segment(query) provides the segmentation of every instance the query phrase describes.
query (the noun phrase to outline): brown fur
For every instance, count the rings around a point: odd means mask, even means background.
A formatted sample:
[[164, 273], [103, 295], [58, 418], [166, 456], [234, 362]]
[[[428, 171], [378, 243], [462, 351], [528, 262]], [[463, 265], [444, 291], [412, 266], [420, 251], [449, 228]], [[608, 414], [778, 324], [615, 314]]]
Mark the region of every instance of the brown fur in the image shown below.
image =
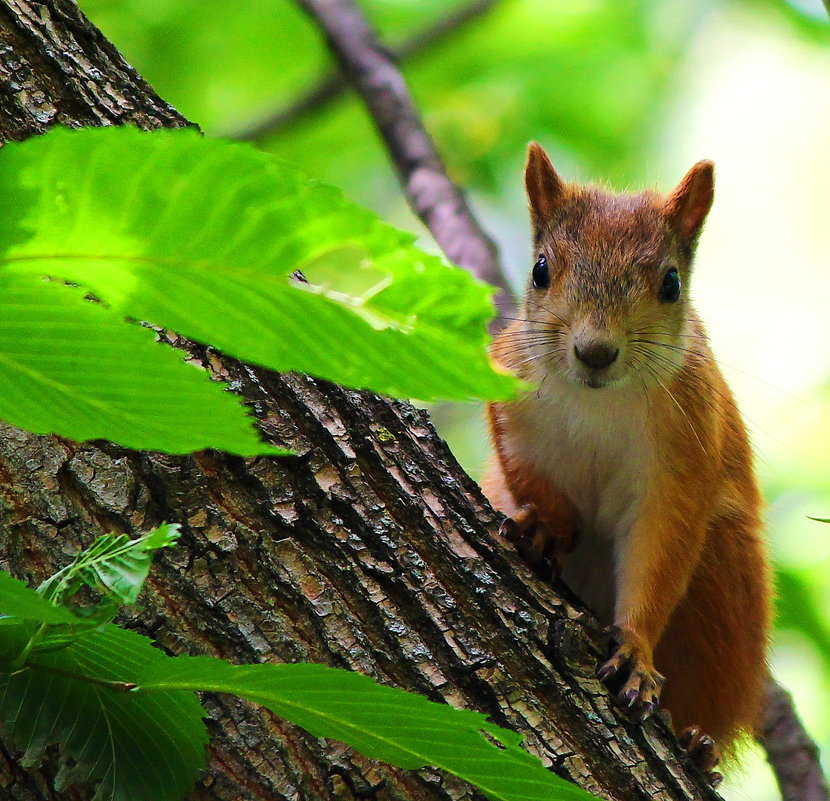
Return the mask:
[[[624, 539], [615, 546], [613, 585], [615, 609], [613, 622], [621, 633], [619, 650], [607, 666], [627, 663], [634, 677], [626, 685], [642, 704], [660, 695], [660, 673], [667, 679], [661, 701], [672, 714], [675, 731], [697, 724], [728, 750], [740, 735], [757, 729], [761, 707], [770, 612], [770, 577], [761, 533], [760, 502], [745, 430], [731, 393], [713, 359], [703, 328], [685, 297], [696, 239], [712, 201], [712, 162], [697, 163], [669, 198], [653, 193], [618, 195], [562, 182], [539, 145], [530, 145], [526, 181], [534, 232], [534, 257], [546, 255], [551, 275], [550, 289], [529, 288], [521, 315], [493, 344], [494, 359], [543, 390], [548, 380], [579, 399], [584, 392], [586, 410], [599, 397], [608, 397], [607, 419], [615, 419], [614, 393], [644, 405], [643, 421], [648, 457], [641, 476], [643, 488]], [[547, 464], [545, 454], [529, 453], [527, 426], [546, 406], [530, 393], [526, 399], [488, 407], [495, 457], [482, 486], [495, 506], [522, 523], [530, 508], [547, 533], [568, 551], [580, 520], [575, 501], [565, 491], [568, 465]], [[620, 385], [592, 389], [578, 385], [584, 368], [572, 358], [573, 342], [582, 336], [604, 337], [620, 346]], [[678, 268], [684, 291], [679, 302], [660, 302], [657, 295], [667, 268]]]

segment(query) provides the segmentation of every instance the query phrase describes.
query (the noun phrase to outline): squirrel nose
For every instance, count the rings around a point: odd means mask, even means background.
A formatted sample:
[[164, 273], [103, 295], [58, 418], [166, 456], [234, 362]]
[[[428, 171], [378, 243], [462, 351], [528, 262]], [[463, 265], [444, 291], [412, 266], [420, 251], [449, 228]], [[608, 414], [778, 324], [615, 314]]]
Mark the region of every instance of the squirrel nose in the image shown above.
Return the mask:
[[576, 357], [584, 364], [590, 368], [599, 369], [608, 367], [616, 360], [619, 353], [619, 348], [608, 342], [595, 340], [582, 344], [575, 344], [574, 349]]

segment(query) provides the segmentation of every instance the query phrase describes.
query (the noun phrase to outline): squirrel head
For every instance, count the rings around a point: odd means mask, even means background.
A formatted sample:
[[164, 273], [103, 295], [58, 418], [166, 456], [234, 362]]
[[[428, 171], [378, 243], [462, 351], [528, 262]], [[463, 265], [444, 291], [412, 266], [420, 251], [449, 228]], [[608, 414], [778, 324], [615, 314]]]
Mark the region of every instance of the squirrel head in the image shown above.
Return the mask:
[[688, 289], [695, 246], [713, 198], [713, 162], [697, 162], [668, 197], [649, 191], [638, 194], [613, 194], [596, 187], [567, 184], [559, 177], [541, 145], [530, 143], [525, 176], [533, 233], [533, 266], [524, 305], [526, 350], [532, 350], [522, 377], [539, 381], [544, 373], [553, 372], [578, 385], [596, 388], [625, 384], [636, 378], [651, 385], [673, 375], [685, 358], [690, 311]]

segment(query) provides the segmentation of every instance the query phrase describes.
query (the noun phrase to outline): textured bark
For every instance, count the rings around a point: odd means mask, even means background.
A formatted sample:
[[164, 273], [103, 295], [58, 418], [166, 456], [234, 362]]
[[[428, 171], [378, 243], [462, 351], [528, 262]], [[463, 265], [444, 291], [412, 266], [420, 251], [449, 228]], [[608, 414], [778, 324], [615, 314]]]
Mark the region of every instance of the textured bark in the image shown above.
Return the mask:
[[19, 140], [43, 131], [53, 125], [103, 125], [128, 122], [145, 129], [186, 125], [187, 121], [171, 106], [160, 99], [108, 41], [82, 15], [75, 4], [69, 0], [52, 0], [46, 3], [17, 0], [1, 0], [0, 5], [0, 139]]
[[[643, 727], [621, 724], [594, 673], [603, 639], [590, 620], [533, 578], [515, 554], [494, 535], [498, 521], [472, 481], [460, 470], [423, 413], [408, 406], [296, 376], [279, 377], [230, 364], [227, 371], [260, 415], [263, 431], [297, 450], [295, 458], [244, 460], [212, 452], [183, 457], [128, 452], [110, 445], [79, 445], [4, 428], [0, 446], [0, 478], [3, 488], [2, 567], [36, 582], [102, 529], [136, 533], [167, 519], [184, 524], [181, 547], [159, 559], [131, 626], [154, 636], [169, 652], [210, 653], [238, 662], [310, 660], [355, 669], [436, 699], [487, 712], [496, 721], [526, 733], [531, 747], [562, 774], [609, 798], [715, 798], [697, 779], [686, 776], [656, 722]], [[405, 772], [370, 763], [340, 745], [323, 743], [248, 705], [223, 697], [209, 700], [214, 736], [211, 767], [196, 798], [353, 797], [448, 799], [469, 797], [468, 787], [431, 771]], [[221, 375], [225, 370], [214, 357], [210, 361]]]
[[[224, 361], [208, 350], [179, 343], [246, 396], [265, 434], [296, 449], [296, 457], [244, 460], [208, 451], [187, 458], [127, 451], [106, 443], [75, 444], [56, 437], [38, 437], [4, 426], [0, 430], [0, 567], [34, 583], [58, 568], [102, 531], [139, 533], [164, 520], [183, 524], [181, 546], [159, 558], [140, 603], [123, 621], [173, 653], [208, 653], [239, 662], [311, 660], [360, 671], [435, 699], [486, 712], [494, 721], [526, 733], [529, 747], [558, 773], [609, 799], [715, 799], [699, 775], [683, 770], [676, 745], [659, 719], [642, 726], [622, 722], [594, 673], [605, 643], [592, 618], [536, 580], [497, 533], [498, 518], [437, 436], [425, 414], [409, 406], [297, 376], [280, 376]], [[144, 127], [185, 124], [185, 120], [157, 97], [65, 0], [41, 4], [0, 2], [1, 70], [15, 70], [24, 89], [5, 92], [0, 118], [5, 137], [24, 138], [55, 122], [94, 124], [132, 121]], [[225, 696], [206, 698], [213, 737], [207, 770], [192, 797], [199, 799], [457, 799], [480, 797], [463, 783], [433, 770], [401, 771], [364, 759], [338, 743], [321, 741], [259, 709]], [[51, 751], [40, 770], [22, 770], [7, 742], [0, 750], [0, 795], [25, 801], [90, 797], [89, 791], [53, 792], [57, 755]]]

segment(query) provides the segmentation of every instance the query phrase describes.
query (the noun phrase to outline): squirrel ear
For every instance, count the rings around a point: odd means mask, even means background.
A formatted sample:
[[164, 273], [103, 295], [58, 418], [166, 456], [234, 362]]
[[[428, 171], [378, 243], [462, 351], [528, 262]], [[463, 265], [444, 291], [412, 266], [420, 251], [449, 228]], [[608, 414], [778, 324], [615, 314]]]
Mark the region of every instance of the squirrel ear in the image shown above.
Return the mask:
[[665, 210], [670, 221], [684, 243], [691, 243], [696, 237], [712, 205], [714, 189], [714, 165], [712, 161], [702, 160], [695, 164], [688, 172], [668, 199]]
[[556, 172], [545, 150], [537, 142], [531, 142], [528, 147], [527, 160], [525, 170], [525, 183], [533, 225], [537, 227], [545, 222], [551, 215], [560, 202], [566, 187]]

